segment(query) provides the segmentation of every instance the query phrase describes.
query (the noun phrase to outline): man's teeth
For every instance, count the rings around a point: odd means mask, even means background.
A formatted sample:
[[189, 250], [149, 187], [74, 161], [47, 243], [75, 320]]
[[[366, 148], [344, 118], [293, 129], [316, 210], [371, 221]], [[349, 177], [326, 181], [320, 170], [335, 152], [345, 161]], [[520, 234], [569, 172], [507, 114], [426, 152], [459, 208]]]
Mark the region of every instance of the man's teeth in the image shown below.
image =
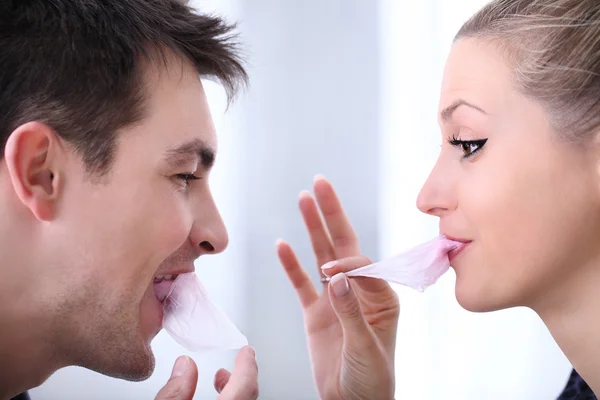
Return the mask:
[[178, 276], [176, 275], [168, 274], [170, 275], [159, 275], [154, 278], [154, 282], [156, 283], [160, 282], [164, 280], [172, 280], [176, 278]]

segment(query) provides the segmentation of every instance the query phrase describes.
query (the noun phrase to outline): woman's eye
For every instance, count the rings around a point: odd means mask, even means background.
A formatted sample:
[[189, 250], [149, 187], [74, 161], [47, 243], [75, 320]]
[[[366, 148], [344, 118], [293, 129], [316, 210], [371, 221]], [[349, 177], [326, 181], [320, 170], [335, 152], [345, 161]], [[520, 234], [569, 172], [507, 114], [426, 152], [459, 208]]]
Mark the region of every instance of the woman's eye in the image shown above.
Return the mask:
[[465, 156], [469, 156], [469, 155], [474, 153], [475, 152], [479, 149], [479, 146], [477, 144], [473, 143], [462, 143], [462, 147], [463, 155]]
[[448, 141], [452, 146], [457, 147], [461, 149], [463, 153], [463, 158], [467, 158], [472, 156], [481, 150], [484, 146], [488, 139], [474, 140], [461, 140], [453, 136], [452, 138], [448, 139]]
[[184, 174], [177, 174], [176, 176], [179, 180], [183, 181], [186, 187], [190, 185], [191, 181], [200, 179], [201, 178], [196, 176], [192, 173], [188, 173]]

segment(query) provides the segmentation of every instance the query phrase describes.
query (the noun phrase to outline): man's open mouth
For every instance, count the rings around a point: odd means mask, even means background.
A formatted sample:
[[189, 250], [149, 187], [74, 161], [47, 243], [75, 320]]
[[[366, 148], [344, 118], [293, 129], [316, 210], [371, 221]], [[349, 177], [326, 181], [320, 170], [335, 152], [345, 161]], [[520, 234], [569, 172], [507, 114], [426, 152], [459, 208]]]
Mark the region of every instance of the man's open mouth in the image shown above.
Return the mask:
[[161, 303], [162, 303], [170, 292], [175, 279], [179, 275], [175, 274], [173, 275], [158, 275], [154, 278], [153, 285], [155, 295]]

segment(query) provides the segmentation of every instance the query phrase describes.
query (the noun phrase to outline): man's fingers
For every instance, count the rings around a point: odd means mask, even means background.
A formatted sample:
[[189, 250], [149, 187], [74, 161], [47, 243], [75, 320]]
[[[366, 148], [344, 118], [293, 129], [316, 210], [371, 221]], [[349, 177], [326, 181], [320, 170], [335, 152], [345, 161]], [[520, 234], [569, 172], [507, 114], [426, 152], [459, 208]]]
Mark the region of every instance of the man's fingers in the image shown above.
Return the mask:
[[282, 240], [278, 240], [276, 245], [279, 259], [286, 272], [290, 281], [295, 289], [303, 309], [309, 306], [317, 300], [318, 300], [319, 296], [313, 283], [304, 269], [303, 269], [290, 245]]
[[214, 387], [217, 392], [220, 394], [228, 382], [231, 376], [231, 373], [225, 369], [219, 369], [215, 375], [214, 383]]
[[241, 349], [236, 358], [233, 370], [227, 382], [221, 392], [218, 398], [220, 400], [254, 400], [258, 398], [258, 368], [254, 349], [248, 346], [246, 346]]
[[156, 400], [190, 400], [193, 398], [196, 388], [198, 377], [198, 371], [195, 362], [186, 356], [181, 356], [176, 361], [170, 378], [166, 385], [160, 390], [155, 399]]
[[[299, 206], [305, 225], [307, 229], [313, 250], [316, 258], [317, 264], [319, 266], [336, 258], [334, 249], [331, 240], [327, 231], [315, 200], [309, 192], [301, 192], [299, 200]], [[323, 277], [320, 269], [319, 274]]]
[[314, 183], [314, 193], [320, 209], [324, 217], [332, 242], [336, 257], [334, 258], [343, 258], [360, 254], [358, 238], [351, 224], [331, 183], [321, 176], [316, 176]]

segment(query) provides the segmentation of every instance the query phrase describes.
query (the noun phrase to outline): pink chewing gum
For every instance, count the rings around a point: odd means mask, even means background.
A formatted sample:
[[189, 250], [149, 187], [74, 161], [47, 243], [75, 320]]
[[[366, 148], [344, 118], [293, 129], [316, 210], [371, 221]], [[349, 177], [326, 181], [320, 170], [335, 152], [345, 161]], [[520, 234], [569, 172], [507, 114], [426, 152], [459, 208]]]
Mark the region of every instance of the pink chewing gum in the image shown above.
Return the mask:
[[163, 328], [180, 344], [191, 351], [197, 351], [213, 349], [238, 349], [248, 344], [246, 337], [242, 334], [221, 309], [210, 301], [204, 287], [195, 273], [186, 273], [177, 276], [164, 302]]
[[422, 293], [428, 287], [434, 284], [444, 273], [448, 271], [450, 264], [448, 257], [448, 253], [453, 250], [464, 244], [463, 243], [451, 240], [443, 236], [439, 236], [431, 240], [390, 258], [378, 262], [346, 273], [347, 276], [361, 276], [377, 278], [410, 287]]

